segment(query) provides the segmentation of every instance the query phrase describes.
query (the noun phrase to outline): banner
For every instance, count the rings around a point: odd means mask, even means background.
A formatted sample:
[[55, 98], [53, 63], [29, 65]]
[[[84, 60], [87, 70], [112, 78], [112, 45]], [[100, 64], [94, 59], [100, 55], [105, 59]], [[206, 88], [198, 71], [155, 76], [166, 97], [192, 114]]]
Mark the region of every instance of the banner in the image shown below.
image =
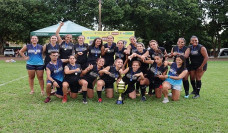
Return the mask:
[[91, 45], [94, 39], [98, 37], [102, 38], [103, 42], [103, 44], [107, 43], [107, 37], [108, 35], [112, 35], [114, 37], [114, 41], [116, 44], [119, 40], [123, 40], [124, 41], [124, 45], [127, 46], [129, 43], [130, 45], [130, 40], [128, 39], [132, 36], [136, 36], [135, 35], [134, 31], [84, 31], [83, 30], [82, 35], [85, 36], [85, 43], [89, 43], [87, 44]]

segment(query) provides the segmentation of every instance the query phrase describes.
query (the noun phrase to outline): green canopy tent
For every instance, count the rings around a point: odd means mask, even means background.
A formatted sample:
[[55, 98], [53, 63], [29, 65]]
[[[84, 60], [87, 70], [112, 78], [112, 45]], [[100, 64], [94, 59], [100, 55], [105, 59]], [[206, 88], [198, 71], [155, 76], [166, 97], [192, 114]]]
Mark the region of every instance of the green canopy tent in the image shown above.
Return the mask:
[[[73, 36], [77, 36], [82, 35], [82, 31], [92, 31], [92, 30], [79, 25], [74, 23], [71, 21], [66, 21], [65, 23], [64, 21], [64, 25], [61, 28], [60, 33], [61, 37], [63, 35], [72, 34]], [[30, 34], [32, 37], [33, 35], [38, 36], [48, 36], [55, 35], [55, 33], [57, 29], [59, 26], [59, 24], [55, 24], [57, 25], [54, 25], [41, 29], [34, 31], [33, 30]]]

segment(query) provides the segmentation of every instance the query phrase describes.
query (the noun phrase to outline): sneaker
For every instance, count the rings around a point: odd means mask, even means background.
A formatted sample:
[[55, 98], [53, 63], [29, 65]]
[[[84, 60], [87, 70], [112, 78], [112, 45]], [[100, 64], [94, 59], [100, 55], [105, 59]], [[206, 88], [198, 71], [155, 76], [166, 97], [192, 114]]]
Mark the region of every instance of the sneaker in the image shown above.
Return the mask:
[[172, 97], [172, 93], [169, 93], [168, 96], [171, 97]]
[[194, 94], [196, 95], [191, 98], [196, 99], [200, 97], [200, 95], [196, 94]]
[[197, 93], [194, 91], [192, 91], [191, 94], [195, 95]]
[[83, 104], [87, 104], [87, 99], [83, 99]]
[[62, 103], [66, 103], [67, 101], [67, 95], [64, 95], [62, 101]]
[[188, 99], [189, 97], [189, 95], [185, 95], [184, 98]]
[[41, 95], [44, 96], [45, 94], [45, 92], [43, 91], [41, 91]]
[[47, 97], [44, 102], [47, 103], [51, 101], [51, 98], [49, 97]]
[[163, 103], [168, 103], [169, 101], [169, 99], [168, 98], [164, 98], [162, 102]]
[[102, 98], [99, 98], [98, 101], [100, 104], [102, 102]]
[[141, 101], [144, 101], [142, 102], [146, 101], [146, 97], [144, 95], [141, 99]]

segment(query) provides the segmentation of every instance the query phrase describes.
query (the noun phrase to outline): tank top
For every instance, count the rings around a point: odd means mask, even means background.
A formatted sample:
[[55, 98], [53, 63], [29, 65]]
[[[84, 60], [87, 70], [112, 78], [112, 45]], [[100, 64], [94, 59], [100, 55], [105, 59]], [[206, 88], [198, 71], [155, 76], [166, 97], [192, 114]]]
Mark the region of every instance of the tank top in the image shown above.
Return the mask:
[[32, 44], [29, 44], [25, 47], [27, 47], [27, 51], [29, 59], [25, 62], [29, 65], [43, 65], [43, 60], [42, 55], [43, 49], [42, 45], [38, 44], [34, 47]]

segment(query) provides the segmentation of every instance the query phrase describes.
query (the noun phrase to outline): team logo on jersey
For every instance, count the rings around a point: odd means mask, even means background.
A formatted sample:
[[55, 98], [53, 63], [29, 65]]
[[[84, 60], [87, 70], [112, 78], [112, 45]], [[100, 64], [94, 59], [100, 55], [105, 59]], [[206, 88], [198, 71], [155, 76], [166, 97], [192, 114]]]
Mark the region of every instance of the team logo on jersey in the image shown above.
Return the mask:
[[92, 54], [100, 54], [101, 52], [101, 50], [97, 50], [93, 49], [91, 51]]
[[113, 53], [114, 51], [114, 49], [110, 49], [106, 52], [109, 53]]
[[119, 74], [111, 73], [108, 75], [113, 78], [118, 78], [119, 76]]
[[198, 51], [191, 51], [191, 55], [198, 55]]
[[83, 52], [87, 50], [87, 48], [85, 47], [79, 48], [81, 47], [78, 47], [74, 50], [78, 51]]
[[59, 50], [55, 49], [50, 49], [49, 48], [48, 53], [55, 52], [59, 52]]
[[88, 73], [93, 77], [98, 77], [100, 75], [98, 74], [97, 73], [92, 71], [93, 72]]
[[57, 73], [63, 71], [63, 67], [61, 67], [56, 70], [54, 70], [54, 73]]
[[152, 68], [151, 66], [150, 71], [156, 75], [161, 75], [163, 73], [159, 70], [156, 70], [153, 66]]
[[171, 68], [169, 71], [170, 72], [174, 75], [178, 74], [177, 73], [176, 70], [175, 70]]
[[31, 54], [33, 53], [34, 54], [41, 53], [41, 51], [42, 50], [38, 49], [36, 51], [32, 49], [28, 50], [28, 53]]
[[128, 78], [133, 80], [137, 80], [137, 77], [133, 75], [133, 76], [129, 73], [125, 76]]
[[120, 58], [123, 58], [125, 56], [121, 53], [115, 53], [115, 57], [116, 56]]

